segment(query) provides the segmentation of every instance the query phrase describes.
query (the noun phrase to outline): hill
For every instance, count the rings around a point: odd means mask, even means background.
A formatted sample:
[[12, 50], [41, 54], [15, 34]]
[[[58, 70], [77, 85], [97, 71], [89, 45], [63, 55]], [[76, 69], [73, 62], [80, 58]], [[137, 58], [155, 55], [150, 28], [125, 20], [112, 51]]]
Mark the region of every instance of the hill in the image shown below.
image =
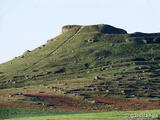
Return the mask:
[[[139, 99], [147, 99], [149, 102], [154, 101], [159, 101], [160, 95], [160, 78], [159, 80], [160, 72], [160, 33], [149, 33], [151, 34], [136, 32], [137, 33], [128, 34], [125, 30], [108, 25], [101, 24], [99, 25], [84, 26], [78, 25], [68, 25], [63, 27], [60, 35], [47, 41], [47, 43], [37, 48], [32, 51], [28, 50], [22, 55], [12, 60], [0, 65], [0, 86], [2, 99], [0, 100], [1, 102], [10, 103], [26, 100], [26, 96], [33, 97], [33, 93], [37, 97], [35, 94], [58, 94], [74, 97], [92, 102], [96, 102], [96, 104], [114, 104], [109, 102], [104, 98], [125, 99], [123, 98], [132, 99], [130, 98]], [[49, 101], [42, 100], [44, 103]]]

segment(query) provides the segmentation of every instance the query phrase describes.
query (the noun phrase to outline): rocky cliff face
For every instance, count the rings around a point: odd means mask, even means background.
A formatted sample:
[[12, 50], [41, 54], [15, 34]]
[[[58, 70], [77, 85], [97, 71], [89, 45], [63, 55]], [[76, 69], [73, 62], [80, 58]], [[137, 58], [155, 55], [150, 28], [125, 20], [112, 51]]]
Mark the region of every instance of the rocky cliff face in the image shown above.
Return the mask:
[[71, 29], [75, 27], [79, 27], [79, 25], [65, 25], [67, 26], [63, 26], [62, 29], [62, 34], [66, 33], [67, 32]]
[[126, 32], [125, 30], [118, 28], [108, 25], [104, 24], [101, 24], [97, 25], [91, 25], [87, 26], [73, 25], [67, 25], [63, 27], [62, 28], [62, 34], [66, 33], [67, 32], [73, 28], [76, 27], [83, 27], [84, 31], [91, 32], [100, 32], [106, 34], [127, 34], [127, 30]]

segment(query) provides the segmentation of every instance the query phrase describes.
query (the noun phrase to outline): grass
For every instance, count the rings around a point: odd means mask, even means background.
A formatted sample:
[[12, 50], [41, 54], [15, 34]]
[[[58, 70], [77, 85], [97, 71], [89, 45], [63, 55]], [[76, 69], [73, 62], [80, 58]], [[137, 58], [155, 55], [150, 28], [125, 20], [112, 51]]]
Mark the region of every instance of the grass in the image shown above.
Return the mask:
[[[119, 111], [107, 112], [85, 113], [67, 112], [63, 112], [47, 111], [29, 110], [21, 109], [23, 110], [19, 110], [15, 109], [17, 110], [12, 110], [12, 115], [9, 116], [7, 120], [107, 120], [126, 120], [133, 119], [135, 114], [152, 114], [154, 116], [160, 115], [160, 111], [159, 110], [145, 111]], [[151, 120], [154, 118], [134, 118], [134, 119], [138, 120]], [[3, 119], [5, 120], [5, 116]], [[3, 114], [4, 116], [4, 113]], [[16, 113], [18, 114], [15, 114]]]
[[13, 118], [11, 119], [18, 118], [33, 117], [41, 116], [45, 116], [58, 115], [70, 114], [74, 114], [77, 112], [73, 112], [57, 111], [52, 111], [40, 110], [30, 109], [26, 109], [20, 108], [22, 109], [10, 108], [0, 108], [0, 120], [3, 119], [9, 119]]

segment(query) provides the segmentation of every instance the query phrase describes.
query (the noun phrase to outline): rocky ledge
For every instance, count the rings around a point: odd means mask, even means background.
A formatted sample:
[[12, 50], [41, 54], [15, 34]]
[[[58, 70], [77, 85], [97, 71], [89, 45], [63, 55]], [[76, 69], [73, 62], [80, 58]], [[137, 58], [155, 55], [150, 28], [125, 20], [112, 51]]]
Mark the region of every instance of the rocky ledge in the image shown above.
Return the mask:
[[84, 30], [88, 32], [100, 32], [106, 34], [127, 34], [127, 31], [124, 30], [119, 28], [114, 27], [109, 25], [103, 24], [99, 24], [97, 25], [91, 25], [87, 26], [77, 25], [67, 25], [62, 27], [62, 34], [66, 33], [67, 32], [73, 28], [76, 27], [83, 27]]

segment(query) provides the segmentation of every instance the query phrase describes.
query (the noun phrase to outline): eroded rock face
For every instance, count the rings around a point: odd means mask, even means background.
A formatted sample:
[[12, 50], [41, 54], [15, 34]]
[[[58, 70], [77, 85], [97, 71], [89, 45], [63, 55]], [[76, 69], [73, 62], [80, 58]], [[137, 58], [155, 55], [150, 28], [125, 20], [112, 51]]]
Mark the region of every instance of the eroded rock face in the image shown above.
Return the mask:
[[119, 28], [114, 27], [109, 25], [103, 24], [99, 24], [97, 25], [90, 25], [86, 26], [76, 25], [67, 25], [63, 27], [62, 28], [62, 34], [66, 33], [67, 32], [74, 27], [83, 27], [83, 28], [82, 32], [84, 29], [85, 33], [86, 31], [89, 32], [100, 32], [106, 34], [127, 34], [127, 31], [124, 30]]
[[78, 27], [80, 25], [65, 25], [67, 26], [63, 26], [62, 29], [62, 34], [66, 33], [67, 32], [71, 29], [75, 27]]

